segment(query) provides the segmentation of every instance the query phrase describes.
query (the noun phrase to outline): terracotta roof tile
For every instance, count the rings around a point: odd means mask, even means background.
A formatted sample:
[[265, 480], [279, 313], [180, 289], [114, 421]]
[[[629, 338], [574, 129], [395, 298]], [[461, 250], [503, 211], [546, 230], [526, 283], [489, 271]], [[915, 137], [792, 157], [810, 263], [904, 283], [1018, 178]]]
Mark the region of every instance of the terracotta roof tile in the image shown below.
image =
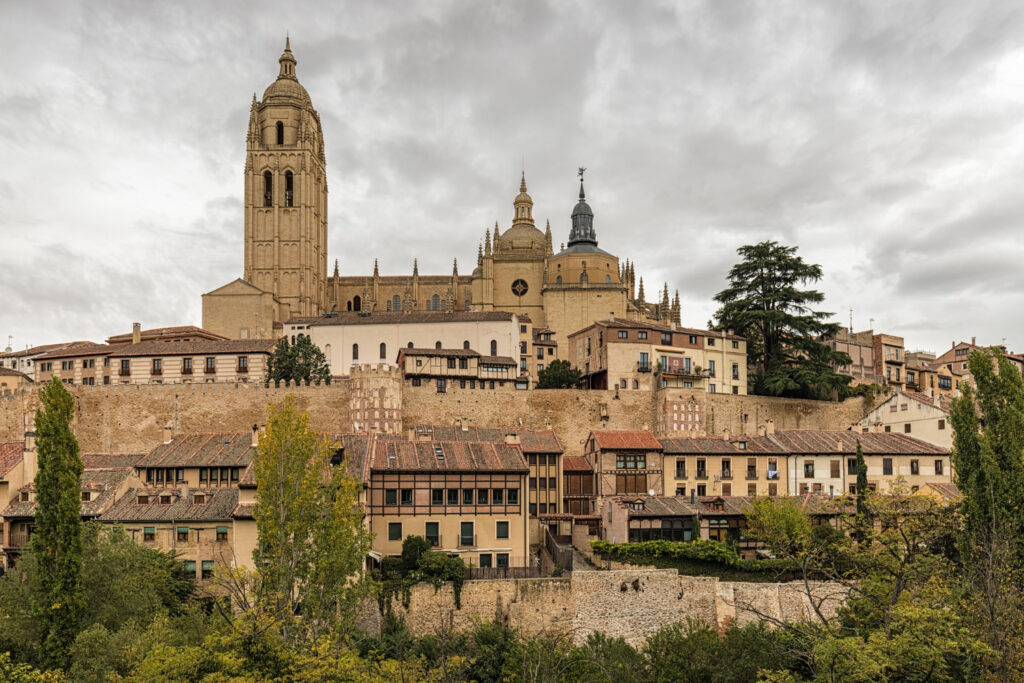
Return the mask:
[[110, 355], [115, 358], [128, 357], [152, 356], [201, 355], [209, 355], [243, 353], [270, 353], [278, 340], [256, 339], [246, 339], [244, 340], [206, 340], [186, 342], [169, 342], [153, 341], [130, 345], [121, 344], [113, 346]]
[[[169, 336], [200, 335], [214, 339], [227, 339], [226, 337], [196, 326], [186, 325], [188, 326], [174, 326], [141, 330], [140, 335], [143, 340], [150, 341], [146, 338]], [[128, 342], [132, 340], [134, 332], [120, 334], [114, 335], [105, 340], [109, 344], [114, 344]]]
[[256, 505], [255, 503], [239, 503], [233, 512], [232, 516], [236, 519], [254, 519], [254, 513]]
[[[609, 499], [611, 503], [627, 510], [630, 517], [659, 517], [682, 516], [692, 517], [697, 516], [700, 511], [697, 506], [691, 505], [683, 498], [659, 496], [652, 497], [646, 496], [641, 497], [617, 496]], [[637, 510], [630, 506], [636, 501], [642, 501], [643, 509]]]
[[518, 437], [522, 452], [528, 454], [537, 454], [544, 453], [561, 454], [563, 450], [553, 430], [525, 430], [472, 427], [463, 428], [458, 426], [416, 426], [414, 430], [415, 437], [439, 441], [475, 441], [504, 442], [507, 435], [514, 435]]
[[[218, 521], [231, 519], [238, 505], [238, 489], [190, 489], [183, 498], [181, 489], [158, 489], [134, 488], [129, 490], [104, 514], [100, 517], [101, 521]], [[166, 495], [172, 496], [172, 502], [168, 504], [160, 503], [160, 497]], [[205, 498], [205, 502], [201, 504], [194, 503], [196, 494], [202, 494]], [[146, 495], [150, 502], [139, 504], [138, 499], [140, 494]]]
[[578, 473], [590, 473], [593, 471], [591, 466], [587, 459], [581, 456], [565, 456], [563, 459], [563, 472], [567, 473], [571, 472]]
[[944, 412], [949, 413], [951, 400], [943, 396], [931, 397], [923, 393], [911, 391], [902, 391], [897, 394], [919, 402], [926, 405], [936, 408]]
[[18, 350], [0, 353], [0, 358], [33, 356], [64, 348], [73, 344], [92, 343], [90, 342], [75, 341], [77, 342], [67, 342], [52, 344], [41, 345], [18, 351]]
[[423, 348], [403, 348], [399, 353], [409, 356], [446, 357], [481, 357], [480, 353], [474, 350], [468, 349], [445, 349]]
[[947, 454], [948, 450], [903, 434], [895, 433], [860, 433], [848, 431], [828, 430], [786, 430], [776, 432], [770, 437], [790, 454], [846, 454], [851, 455], [855, 453], [857, 441], [861, 443], [863, 453], [867, 455], [887, 454], [902, 455], [900, 454], [936, 455]]
[[371, 467], [372, 471], [403, 471], [424, 472], [439, 471], [488, 472], [529, 472], [520, 445], [490, 442], [467, 442], [374, 440]]
[[54, 350], [37, 357], [37, 361], [89, 356], [106, 356], [113, 352], [117, 347], [105, 344], [98, 344], [91, 342], [76, 342], [69, 345]]
[[234, 466], [247, 467], [253, 460], [252, 432], [239, 433], [207, 433], [176, 435], [168, 442], [159, 445], [135, 463], [137, 467], [181, 467]]
[[6, 477], [9, 472], [23, 460], [24, 445], [24, 441], [13, 441], [9, 442], [0, 442], [0, 478]]
[[745, 436], [743, 437], [733, 437], [728, 440], [714, 437], [664, 437], [659, 439], [663, 446], [665, 455], [702, 454], [716, 454], [733, 455], [777, 453], [784, 454], [784, 449], [778, 444], [766, 437], [756, 436]]
[[[85, 469], [82, 474], [81, 481], [81, 491], [90, 493], [90, 500], [81, 502], [81, 516], [86, 517], [98, 517], [113, 504], [118, 486], [133, 473], [131, 467]], [[34, 517], [37, 502], [33, 499], [28, 501], [20, 501], [20, 491], [34, 490], [34, 483], [23, 487], [13, 496], [11, 502], [3, 512], [4, 517]]]
[[0, 376], [17, 376], [22, 378], [30, 382], [32, 381], [29, 376], [19, 371], [8, 368], [0, 367]]
[[125, 468], [133, 468], [136, 464], [144, 456], [141, 454], [82, 454], [81, 457], [83, 464], [85, 470], [98, 469]]
[[663, 451], [662, 444], [653, 435], [650, 431], [642, 430], [597, 430], [590, 432], [598, 449], [605, 450], [609, 449], [632, 450]]

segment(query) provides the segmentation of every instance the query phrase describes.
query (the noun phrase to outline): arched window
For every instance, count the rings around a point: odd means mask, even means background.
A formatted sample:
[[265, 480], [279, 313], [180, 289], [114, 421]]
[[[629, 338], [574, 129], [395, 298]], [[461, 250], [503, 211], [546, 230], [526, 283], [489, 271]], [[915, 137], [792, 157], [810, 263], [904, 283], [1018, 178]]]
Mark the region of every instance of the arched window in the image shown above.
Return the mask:
[[432, 304], [432, 310], [436, 311], [440, 310], [440, 299], [438, 294], [433, 295], [431, 300]]
[[379, 355], [381, 360], [386, 360], [387, 356], [386, 343], [380, 343]]
[[293, 207], [293, 175], [291, 171], [286, 171], [285, 176], [285, 207]]
[[407, 348], [414, 348], [413, 346], [413, 342], [411, 341], [407, 343]]
[[639, 385], [638, 380], [634, 379], [632, 382], [632, 388], [634, 389], [638, 389], [639, 387]]
[[282, 122], [278, 121], [276, 124], [276, 140], [278, 145], [284, 145], [284, 127]]
[[579, 280], [580, 284], [587, 284], [589, 280], [588, 275], [586, 272], [582, 272]]
[[560, 275], [559, 274], [556, 278], [556, 283], [557, 285], [561, 285], [562, 283], [562, 276]]
[[331, 363], [331, 344], [326, 344], [324, 348], [324, 352], [326, 360], [329, 366]]
[[610, 274], [606, 274], [605, 278], [605, 282], [606, 284], [610, 284], [612, 282]]
[[463, 349], [465, 350], [469, 350], [470, 348], [470, 342], [467, 340], [466, 339], [463, 343]]
[[465, 310], [468, 311], [470, 310], [470, 300], [467, 299], [465, 302]]
[[436, 341], [435, 344], [435, 349], [440, 350], [442, 347], [441, 341]]
[[395, 295], [392, 300], [392, 311], [398, 311], [402, 310], [402, 304], [399, 295]]
[[352, 360], [356, 362], [359, 358], [359, 349], [358, 344], [353, 344], [352, 349]]
[[389, 313], [392, 309], [392, 303], [389, 299], [386, 303], [386, 309]]
[[357, 312], [361, 310], [361, 297], [357, 295], [353, 298], [352, 303], [352, 310]]
[[271, 207], [273, 204], [273, 181], [272, 174], [269, 170], [264, 173], [264, 207]]
[[495, 340], [491, 340], [490, 345], [490, 355], [493, 356], [497, 356], [497, 341]]
[[352, 311], [353, 309], [353, 305], [351, 300], [350, 299], [347, 303], [346, 301], [347, 311]]
[[441, 311], [445, 311], [447, 306], [447, 301], [442, 301], [441, 304]]

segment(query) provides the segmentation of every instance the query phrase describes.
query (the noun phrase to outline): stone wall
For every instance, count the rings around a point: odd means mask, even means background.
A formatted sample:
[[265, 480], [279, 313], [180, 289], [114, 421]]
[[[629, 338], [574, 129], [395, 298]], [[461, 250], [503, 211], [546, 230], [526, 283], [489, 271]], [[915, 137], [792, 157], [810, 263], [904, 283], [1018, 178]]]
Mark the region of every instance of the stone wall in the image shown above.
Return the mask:
[[[395, 601], [394, 607], [415, 635], [429, 635], [451, 628], [458, 630], [470, 629], [477, 621], [498, 621], [529, 635], [571, 634], [577, 644], [597, 630], [637, 646], [660, 628], [692, 617], [702, 620], [721, 631], [733, 623], [742, 624], [763, 618], [802, 621], [816, 618], [801, 583], [757, 583], [723, 582], [713, 577], [682, 576], [672, 569], [633, 568], [608, 571], [576, 571], [567, 577], [534, 579], [466, 581], [462, 590], [462, 609], [456, 609], [450, 583], [438, 589], [424, 584], [414, 586], [408, 610]], [[841, 585], [818, 583], [813, 585], [815, 596], [828, 596], [823, 611], [831, 617], [845, 595]]]
[[[74, 386], [69, 388], [76, 401], [75, 415], [72, 427], [84, 453], [146, 453], [163, 440], [163, 426], [171, 424], [176, 432], [249, 431], [253, 424], [265, 424], [267, 405], [293, 395], [297, 407], [309, 412], [312, 428], [329, 432], [345, 432], [354, 429], [350, 413], [350, 386], [346, 380], [326, 386], [266, 388], [261, 385], [225, 383], [157, 385], [117, 385], [88, 387]], [[22, 439], [25, 428], [25, 415], [32, 415], [38, 406], [38, 388], [0, 398], [0, 441]]]
[[[858, 398], [839, 403], [718, 394], [670, 389], [657, 391], [503, 390], [455, 391], [439, 395], [433, 385], [405, 386], [396, 370], [368, 365], [352, 372], [351, 378], [323, 386], [266, 388], [259, 384], [221, 383], [69, 387], [76, 398], [75, 430], [84, 452], [144, 452], [162, 439], [162, 427], [169, 423], [182, 432], [246, 431], [255, 423], [264, 423], [266, 404], [293, 395], [299, 407], [309, 411], [313, 428], [336, 433], [355, 429], [393, 433], [418, 425], [451, 425], [461, 422], [473, 426], [542, 429], [553, 428], [567, 455], [579, 455], [591, 429], [650, 429], [660, 435], [691, 435], [753, 434], [770, 419], [777, 429], [846, 429], [861, 419], [865, 404]], [[0, 397], [0, 440], [21, 439], [25, 429], [25, 414], [31, 415], [37, 405], [38, 385]], [[673, 419], [684, 413], [699, 415], [698, 421]], [[700, 409], [687, 411], [685, 406], [694, 404]]]

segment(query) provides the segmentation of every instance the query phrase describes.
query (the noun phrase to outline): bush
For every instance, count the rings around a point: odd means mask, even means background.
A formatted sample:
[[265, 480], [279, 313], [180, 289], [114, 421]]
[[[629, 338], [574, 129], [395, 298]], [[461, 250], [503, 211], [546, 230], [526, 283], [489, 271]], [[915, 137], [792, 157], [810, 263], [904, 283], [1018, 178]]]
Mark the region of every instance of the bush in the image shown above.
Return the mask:
[[745, 560], [740, 558], [736, 550], [729, 544], [703, 539], [696, 539], [688, 542], [675, 542], [664, 540], [655, 540], [637, 543], [614, 544], [606, 541], [590, 541], [595, 553], [603, 557], [630, 564], [649, 564], [663, 568], [674, 568], [687, 575], [706, 575], [749, 580], [776, 580], [779, 574], [796, 571], [799, 567], [790, 559]]

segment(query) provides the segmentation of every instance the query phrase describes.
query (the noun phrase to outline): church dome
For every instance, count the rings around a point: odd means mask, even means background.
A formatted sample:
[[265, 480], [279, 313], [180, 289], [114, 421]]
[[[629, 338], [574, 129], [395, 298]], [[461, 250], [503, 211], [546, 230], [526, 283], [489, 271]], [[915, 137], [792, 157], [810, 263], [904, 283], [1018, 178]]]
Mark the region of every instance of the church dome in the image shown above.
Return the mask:
[[295, 68], [297, 61], [292, 54], [290, 48], [290, 41], [287, 37], [285, 49], [279, 60], [280, 70], [277, 80], [268, 86], [263, 94], [262, 104], [288, 104], [311, 105], [311, 99], [307, 91], [299, 82], [296, 75]]

